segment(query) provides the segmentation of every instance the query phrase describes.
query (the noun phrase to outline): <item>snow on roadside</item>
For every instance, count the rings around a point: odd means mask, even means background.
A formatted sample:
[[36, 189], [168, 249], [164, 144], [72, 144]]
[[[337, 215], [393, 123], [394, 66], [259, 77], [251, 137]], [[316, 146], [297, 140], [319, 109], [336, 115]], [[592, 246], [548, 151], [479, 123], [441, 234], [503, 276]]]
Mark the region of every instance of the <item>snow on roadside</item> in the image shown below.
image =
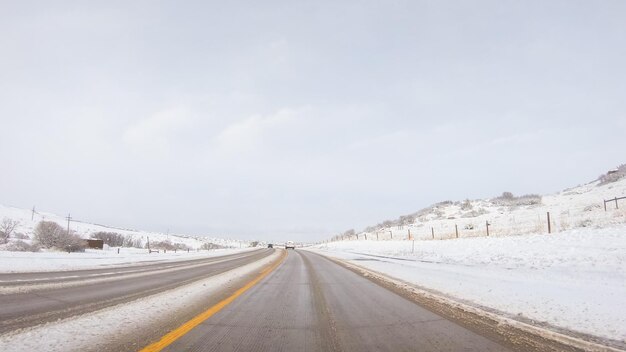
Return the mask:
[[323, 254], [338, 258], [429, 289], [433, 289], [468, 302], [500, 311], [510, 316], [547, 323], [564, 328], [615, 340], [626, 341], [626, 226], [621, 225], [612, 228], [596, 229], [583, 228], [566, 231], [552, 235], [530, 235], [494, 238], [470, 238], [440, 241], [415, 241], [413, 250], [413, 241], [350, 241], [332, 242], [318, 246], [313, 249]]
[[94, 269], [137, 264], [149, 262], [176, 261], [219, 256], [257, 249], [253, 248], [233, 249], [235, 248], [194, 251], [169, 251], [165, 253], [148, 253], [147, 249], [120, 248], [120, 254], [117, 253], [117, 249], [101, 250], [87, 250], [83, 252], [70, 253], [62, 252], [18, 252], [0, 251], [0, 273], [55, 271]]
[[272, 255], [255, 262], [203, 280], [169, 291], [144, 298], [130, 303], [119, 305], [88, 314], [11, 333], [0, 335], [0, 351], [97, 351], [102, 349], [108, 341], [132, 331], [136, 331], [155, 323], [167, 316], [171, 312], [183, 309], [198, 300], [204, 299], [208, 296], [217, 293], [223, 286], [236, 279], [266, 266], [281, 255], [281, 251], [276, 251]]

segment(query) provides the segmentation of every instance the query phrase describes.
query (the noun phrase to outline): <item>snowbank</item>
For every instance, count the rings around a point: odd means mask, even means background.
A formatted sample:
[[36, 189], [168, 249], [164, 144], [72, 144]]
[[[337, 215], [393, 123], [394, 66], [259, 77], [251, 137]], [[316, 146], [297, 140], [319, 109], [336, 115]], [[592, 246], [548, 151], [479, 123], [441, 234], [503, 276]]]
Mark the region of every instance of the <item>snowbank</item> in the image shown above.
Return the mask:
[[473, 304], [494, 309], [516, 318], [543, 323], [615, 340], [626, 341], [626, 225], [621, 225], [603, 229], [574, 229], [551, 235], [540, 234], [493, 238], [487, 237], [434, 241], [340, 241], [317, 246], [315, 250], [423, 287], [435, 290]]
[[87, 250], [83, 253], [51, 252], [18, 252], [0, 251], [0, 273], [21, 272], [58, 271], [105, 268], [106, 267], [125, 266], [147, 262], [172, 261], [193, 259], [225, 255], [238, 252], [257, 249], [253, 248], [233, 249], [235, 248], [194, 251], [171, 251], [156, 253], [148, 253], [147, 249], [121, 248], [119, 255], [116, 248], [107, 250]]

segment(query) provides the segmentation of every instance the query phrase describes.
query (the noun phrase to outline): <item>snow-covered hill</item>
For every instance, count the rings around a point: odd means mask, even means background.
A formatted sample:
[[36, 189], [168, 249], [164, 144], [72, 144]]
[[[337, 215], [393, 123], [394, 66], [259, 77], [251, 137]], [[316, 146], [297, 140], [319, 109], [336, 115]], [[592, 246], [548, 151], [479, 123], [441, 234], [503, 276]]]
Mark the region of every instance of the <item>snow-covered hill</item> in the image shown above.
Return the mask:
[[[149, 238], [151, 243], [166, 241], [170, 241], [173, 245], [180, 244], [192, 249], [196, 249], [201, 248], [203, 244], [210, 243], [217, 245], [217, 247], [234, 248], [246, 247], [249, 246], [249, 241], [242, 241], [234, 239], [213, 238], [209, 237], [187, 235], [183, 234], [169, 234], [137, 230], [123, 229], [73, 220], [70, 223], [70, 230], [75, 232], [83, 238], [88, 238], [93, 234], [97, 232], [111, 232], [119, 234], [123, 236], [130, 236], [134, 240], [140, 241], [141, 245], [145, 246]], [[0, 205], [0, 221], [6, 218], [17, 221], [19, 223], [15, 231], [18, 237], [27, 237], [26, 241], [33, 238], [33, 232], [36, 225], [43, 220], [56, 222], [64, 228], [68, 227], [66, 217], [50, 213], [43, 212], [17, 208], [8, 206]], [[12, 240], [16, 240], [14, 235]]]
[[[441, 202], [412, 214], [403, 216], [394, 221], [388, 221], [368, 228], [363, 232], [350, 236], [343, 235], [343, 239], [365, 239], [369, 240], [414, 239], [440, 239], [487, 236], [487, 223], [489, 223], [489, 236], [517, 235], [548, 232], [548, 212], [550, 220], [550, 232], [555, 233], [575, 228], [592, 227], [598, 228], [626, 223], [626, 199], [606, 203], [603, 201], [626, 196], [626, 176], [609, 183], [603, 183], [600, 179], [586, 184], [564, 190], [556, 194], [542, 196], [532, 195], [517, 197], [507, 194], [491, 199]], [[340, 235], [334, 239], [341, 239]]]

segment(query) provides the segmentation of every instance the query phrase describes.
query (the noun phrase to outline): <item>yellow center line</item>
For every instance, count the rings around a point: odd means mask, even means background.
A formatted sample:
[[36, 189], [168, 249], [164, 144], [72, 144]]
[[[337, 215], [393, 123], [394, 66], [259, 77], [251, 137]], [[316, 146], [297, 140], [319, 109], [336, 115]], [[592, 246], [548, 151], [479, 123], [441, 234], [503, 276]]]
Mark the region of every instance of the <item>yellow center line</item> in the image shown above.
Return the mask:
[[160, 351], [174, 342], [200, 324], [221, 310], [259, 282], [283, 262], [287, 255], [287, 251], [284, 251], [279, 261], [261, 271], [260, 275], [253, 279], [230, 296], [178, 327], [165, 335], [158, 341], [144, 348], [139, 352], [155, 352]]

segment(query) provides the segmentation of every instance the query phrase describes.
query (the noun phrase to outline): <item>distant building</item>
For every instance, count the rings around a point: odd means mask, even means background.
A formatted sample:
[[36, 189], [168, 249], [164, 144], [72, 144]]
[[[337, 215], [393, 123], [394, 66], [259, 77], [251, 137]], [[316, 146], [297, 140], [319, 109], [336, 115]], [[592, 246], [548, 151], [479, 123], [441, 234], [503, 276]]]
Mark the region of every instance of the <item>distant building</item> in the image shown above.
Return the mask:
[[88, 248], [99, 249], [103, 249], [104, 244], [103, 240], [97, 239], [85, 239], [85, 240], [87, 247]]

